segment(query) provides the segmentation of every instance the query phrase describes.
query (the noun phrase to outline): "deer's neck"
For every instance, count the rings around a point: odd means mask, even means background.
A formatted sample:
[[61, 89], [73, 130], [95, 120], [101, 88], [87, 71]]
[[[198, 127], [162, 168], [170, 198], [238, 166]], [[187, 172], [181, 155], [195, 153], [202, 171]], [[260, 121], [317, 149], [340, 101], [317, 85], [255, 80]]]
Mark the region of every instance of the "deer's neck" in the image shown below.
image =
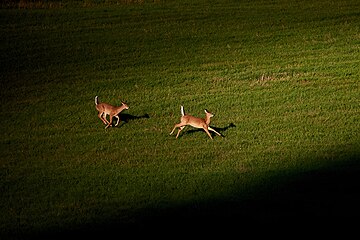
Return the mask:
[[123, 106], [120, 106], [119, 108], [118, 106], [116, 110], [117, 114], [124, 110], [125, 107]]
[[209, 127], [210, 121], [210, 117], [206, 117], [205, 120], [206, 125], [208, 125]]

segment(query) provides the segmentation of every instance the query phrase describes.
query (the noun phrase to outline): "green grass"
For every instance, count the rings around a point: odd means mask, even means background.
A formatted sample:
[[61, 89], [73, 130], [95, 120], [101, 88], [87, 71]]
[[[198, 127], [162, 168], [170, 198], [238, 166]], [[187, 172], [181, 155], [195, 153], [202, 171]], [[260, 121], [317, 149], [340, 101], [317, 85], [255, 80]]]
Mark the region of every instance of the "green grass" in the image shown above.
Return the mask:
[[[282, 215], [307, 217], [310, 221], [316, 216], [343, 217], [360, 212], [354, 199], [359, 200], [358, 188], [360, 111], [359, 99], [360, 19], [359, 2], [354, 0], [339, 1], [204, 1], [161, 1], [127, 4], [93, 3], [56, 5], [45, 9], [0, 8], [1, 149], [0, 186], [0, 235], [12, 236], [28, 235], [96, 228], [158, 222], [164, 224], [162, 217], [178, 220], [195, 219], [201, 221], [229, 216], [245, 216], [249, 219], [282, 219]], [[205, 132], [186, 127], [178, 139], [168, 134], [179, 120], [181, 103], [189, 115], [204, 116], [204, 108], [215, 113], [211, 123], [226, 137], [210, 140]], [[102, 101], [117, 105], [124, 101], [131, 107], [126, 113], [138, 118], [105, 130], [95, 111], [94, 98], [97, 94]], [[287, 187], [299, 179], [301, 186], [311, 188], [303, 193]], [[338, 187], [335, 191], [316, 177], [320, 175]], [[295, 202], [294, 206], [278, 207], [284, 203]], [[324, 189], [339, 195], [326, 198], [328, 193]]]

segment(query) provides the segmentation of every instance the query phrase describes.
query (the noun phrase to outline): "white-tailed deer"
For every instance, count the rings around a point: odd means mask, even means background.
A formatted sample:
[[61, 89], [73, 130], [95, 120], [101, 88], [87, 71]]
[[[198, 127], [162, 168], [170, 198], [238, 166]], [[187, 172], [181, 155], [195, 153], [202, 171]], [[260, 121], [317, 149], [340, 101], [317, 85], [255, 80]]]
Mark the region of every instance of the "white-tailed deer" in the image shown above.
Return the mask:
[[222, 135], [209, 126], [210, 122], [210, 118], [214, 116], [215, 115], [210, 112], [208, 112], [205, 108], [205, 112], [206, 114], [205, 119], [200, 118], [185, 114], [183, 105], [182, 107], [181, 105], [181, 122], [175, 125], [173, 129], [170, 134], [170, 135], [174, 132], [176, 128], [179, 128], [176, 137], [177, 138], [182, 130], [186, 127], [185, 126], [189, 125], [196, 128], [200, 128], [204, 129], [204, 130], [211, 139], [213, 139], [209, 131], [209, 130], [215, 132], [217, 135], [222, 136]]
[[[112, 124], [113, 117], [116, 117], [117, 119], [115, 126], [117, 126], [120, 120], [119, 113], [126, 109], [129, 109], [128, 105], [123, 102], [121, 106], [113, 106], [109, 104], [105, 103], [100, 103], [98, 99], [98, 96], [96, 96], [95, 99], [96, 108], [98, 112], [98, 116], [102, 122], [106, 125], [105, 129], [113, 125]], [[111, 116], [110, 117], [110, 121], [107, 120], [107, 115]]]

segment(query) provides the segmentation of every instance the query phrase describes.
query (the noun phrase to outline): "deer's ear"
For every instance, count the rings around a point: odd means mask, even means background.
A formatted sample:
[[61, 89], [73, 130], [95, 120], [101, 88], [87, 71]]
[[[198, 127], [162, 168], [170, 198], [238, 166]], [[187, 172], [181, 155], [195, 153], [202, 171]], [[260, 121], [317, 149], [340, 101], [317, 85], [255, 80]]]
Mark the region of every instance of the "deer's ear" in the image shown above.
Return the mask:
[[208, 113], [207, 109], [205, 109], [204, 112], [207, 113]]

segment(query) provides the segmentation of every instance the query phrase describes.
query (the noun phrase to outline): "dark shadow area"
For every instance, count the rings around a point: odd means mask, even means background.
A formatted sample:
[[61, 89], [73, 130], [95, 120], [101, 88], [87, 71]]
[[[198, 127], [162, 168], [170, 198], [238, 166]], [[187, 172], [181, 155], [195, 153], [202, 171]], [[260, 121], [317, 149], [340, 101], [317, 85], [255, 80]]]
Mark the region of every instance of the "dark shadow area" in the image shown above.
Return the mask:
[[224, 137], [226, 136], [223, 135], [223, 131], [224, 132], [231, 128], [235, 128], [237, 126], [233, 123], [228, 124], [230, 125], [221, 128], [219, 127], [215, 127], [211, 126], [212, 128], [218, 132]]
[[127, 123], [130, 121], [136, 120], [139, 119], [146, 119], [150, 118], [149, 114], [146, 113], [146, 114], [138, 116], [133, 115], [125, 113], [120, 113], [119, 116], [121, 121], [123, 121]]
[[[146, 113], [146, 114], [138, 116], [125, 113], [121, 113], [118, 115], [120, 119], [117, 127], [121, 127], [124, 123], [129, 123], [131, 121], [141, 119], [146, 119], [150, 118], [149, 114]], [[116, 123], [117, 119], [118, 118], [113, 118], [112, 125], [114, 127]]]
[[35, 239], [63, 239], [80, 237], [85, 239], [94, 237], [101, 238], [112, 236], [119, 238], [123, 236], [137, 236], [141, 234], [159, 234], [165, 236], [167, 231], [172, 236], [195, 234], [199, 236], [210, 236], [214, 233], [236, 233], [240, 236], [254, 236], [272, 233], [284, 235], [289, 231], [289, 239], [303, 235], [316, 233], [322, 236], [336, 232], [345, 235], [356, 232], [360, 219], [360, 165], [359, 150], [341, 157], [341, 161], [334, 162], [325, 168], [306, 172], [294, 170], [293, 174], [275, 175], [265, 181], [272, 182], [271, 186], [264, 188], [260, 186], [251, 186], [253, 190], [251, 197], [234, 196], [234, 192], [220, 198], [177, 206], [150, 208], [144, 209], [134, 214], [132, 219], [124, 220], [120, 215], [101, 223], [94, 223], [81, 226], [73, 226], [77, 230], [62, 229], [51, 231], [34, 236], [29, 236]]
[[[210, 125], [210, 127], [214, 129], [216, 131], [220, 133], [222, 137], [225, 137], [223, 133], [224, 132], [225, 132], [230, 128], [234, 128], [237, 126], [233, 123], [231, 123], [227, 126], [223, 127], [214, 127]], [[203, 129], [196, 129], [190, 126], [188, 126], [181, 132], [179, 137], [183, 134], [191, 134], [197, 132], [204, 132], [206, 134]], [[213, 137], [218, 136], [214, 133], [215, 132], [209, 131], [210, 133]], [[190, 129], [185, 129], [188, 128]]]

